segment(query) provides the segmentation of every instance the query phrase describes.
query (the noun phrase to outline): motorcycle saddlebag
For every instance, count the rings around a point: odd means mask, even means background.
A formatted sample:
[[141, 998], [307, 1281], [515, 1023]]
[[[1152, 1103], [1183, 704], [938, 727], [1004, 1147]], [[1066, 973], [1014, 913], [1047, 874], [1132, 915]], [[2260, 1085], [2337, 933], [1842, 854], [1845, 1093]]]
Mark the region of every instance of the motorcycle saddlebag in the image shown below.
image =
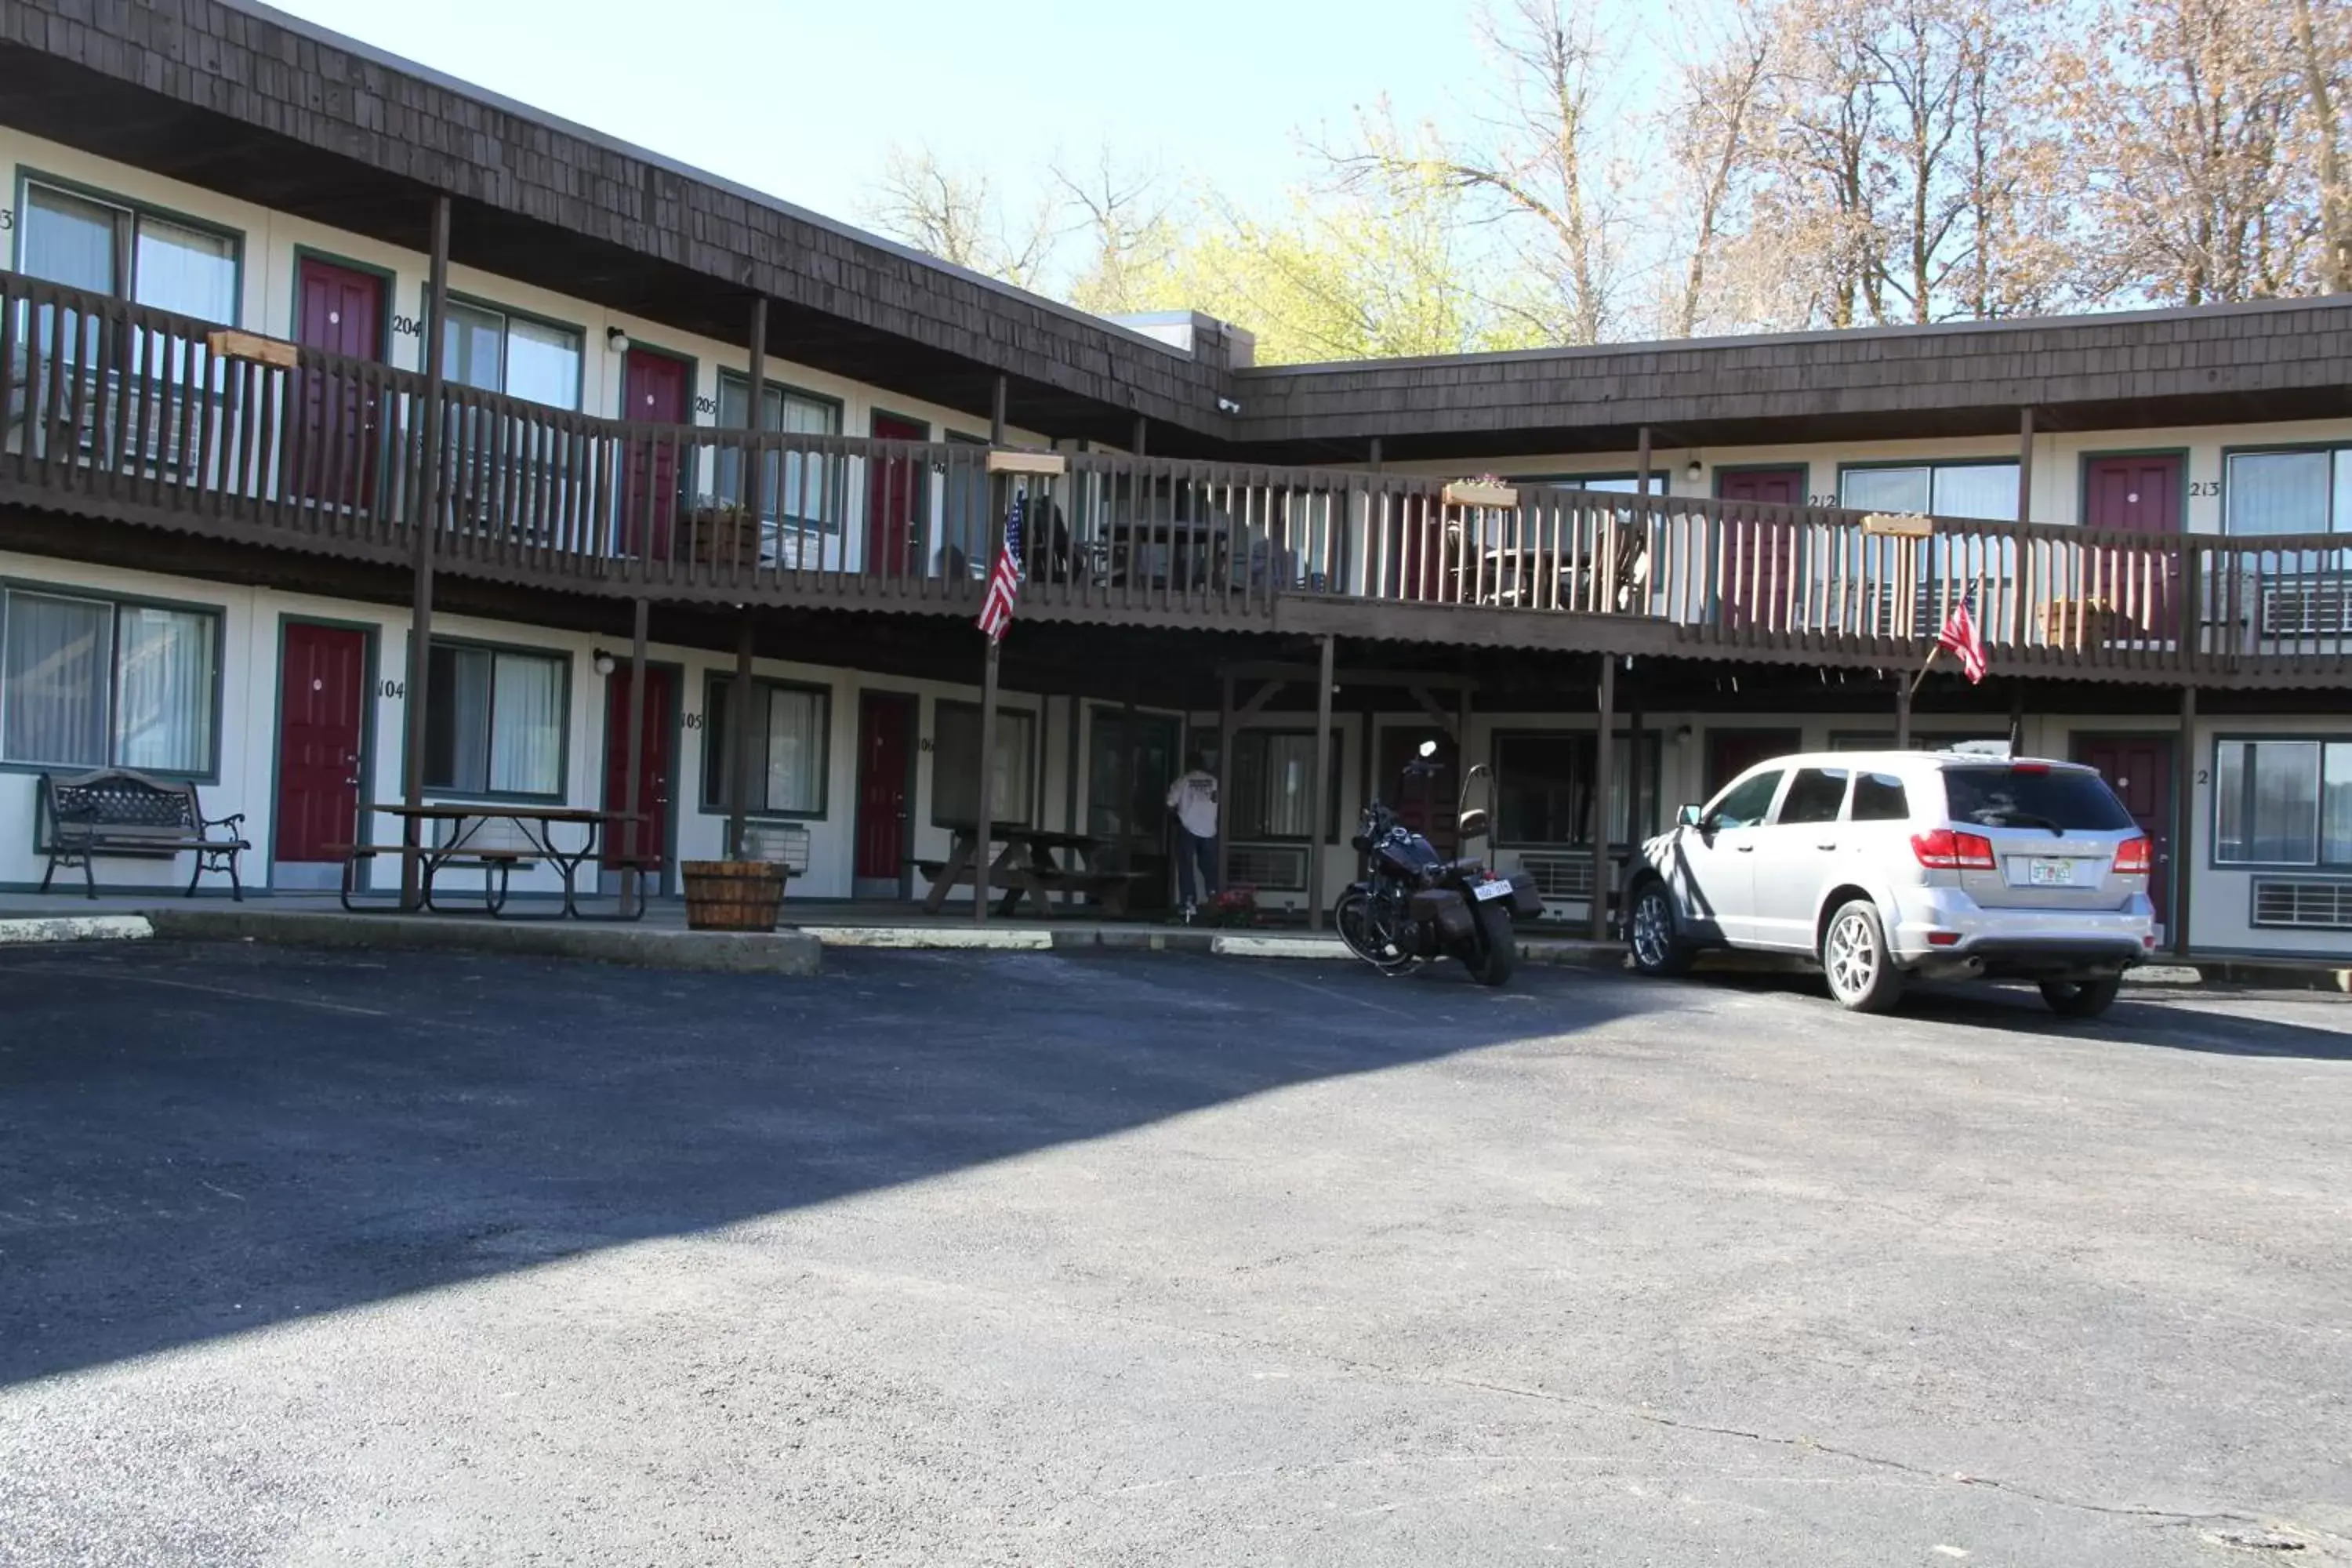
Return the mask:
[[1507, 875], [1512, 890], [1509, 900], [1514, 916], [1522, 919], [1538, 918], [1543, 913], [1543, 902], [1531, 874], [1524, 869], [1515, 869]]
[[1453, 889], [1439, 888], [1416, 890], [1411, 896], [1409, 912], [1414, 921], [1434, 927], [1444, 941], [1456, 942], [1468, 938], [1473, 929], [1473, 915], [1464, 897]]

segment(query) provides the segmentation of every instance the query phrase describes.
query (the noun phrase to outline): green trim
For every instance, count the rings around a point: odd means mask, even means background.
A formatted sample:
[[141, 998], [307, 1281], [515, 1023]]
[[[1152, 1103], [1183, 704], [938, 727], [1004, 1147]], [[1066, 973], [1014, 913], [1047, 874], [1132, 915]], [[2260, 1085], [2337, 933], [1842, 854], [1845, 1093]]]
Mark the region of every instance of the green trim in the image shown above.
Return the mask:
[[[509, 306], [491, 299], [451, 289], [447, 297], [450, 301], [497, 313], [509, 320], [518, 319], [574, 333], [580, 343], [573, 399], [569, 412], [584, 412], [585, 363], [591, 348], [586, 326], [524, 309]], [[438, 332], [438, 325], [432, 318], [430, 279], [421, 283], [418, 319], [425, 333]], [[429, 353], [430, 339], [421, 337], [417, 370], [421, 374]], [[500, 395], [510, 395], [505, 389], [508, 359], [502, 348]]]
[[2078, 454], [2075, 525], [2088, 527], [2088, 479], [2092, 464], [2102, 459], [2171, 457], [2179, 458], [2178, 513], [2173, 532], [2185, 535], [2189, 531], [2188, 521], [2190, 483], [2191, 449], [2185, 447], [2085, 450]]
[[[940, 756], [937, 742], [940, 715], [950, 710], [973, 713], [976, 722], [982, 705], [977, 701], [940, 698], [933, 699], [930, 730], [933, 787], [930, 792], [929, 826], [936, 828], [945, 826], [939, 814], [939, 792], [936, 785]], [[1028, 794], [1030, 797], [1018, 818], [1005, 812], [1003, 803], [993, 803], [995, 821], [1017, 821], [1034, 826], [1042, 781], [1033, 773]], [[1043, 721], [1035, 707], [1008, 705], [1000, 701], [997, 714], [1000, 722], [1008, 716], [1026, 717], [1034, 727], [1042, 728]], [[922, 752], [921, 712], [918, 710], [917, 752]]]
[[[2318, 858], [2324, 853], [2326, 777], [2325, 746], [2352, 744], [2352, 727], [2335, 734], [2301, 731], [2269, 733], [2216, 732], [2209, 737], [2206, 753], [2210, 766], [2207, 869], [2218, 872], [2300, 872], [2315, 876], [2352, 874], [2352, 861], [2329, 862]], [[2320, 745], [2319, 794], [2315, 812], [2315, 858], [2309, 861], [2225, 860], [2219, 858], [2221, 791], [2219, 749], [2228, 742], [2308, 744]]]
[[[2230, 532], [2230, 500], [2229, 478], [2231, 459], [2237, 456], [2273, 453], [2336, 453], [2352, 451], [2352, 438], [2321, 439], [2305, 441], [2224, 446], [2220, 450], [2221, 487], [2221, 537], [2256, 539], [2290, 536], [2240, 535]], [[2329, 520], [2327, 528], [2313, 531], [2352, 531], [2352, 519], [2336, 519], [2334, 514], [2333, 465], [2328, 489]], [[2184, 492], [2189, 488], [2184, 475]]]
[[[776, 390], [782, 396], [795, 397], [829, 407], [833, 416], [833, 429], [825, 434], [838, 437], [844, 431], [846, 404], [840, 398], [770, 378], [763, 378], [762, 390]], [[840, 496], [842, 511], [846, 512], [846, 461], [837, 457], [820, 457], [823, 471], [818, 477], [824, 497]], [[845, 529], [843, 518], [808, 518], [780, 510], [773, 521], [806, 532], [812, 531], [822, 536], [842, 536]], [[730, 384], [748, 387], [749, 374], [722, 366], [717, 372], [718, 402], [723, 415], [724, 393]]]
[[[108, 652], [106, 738], [110, 760], [98, 767], [127, 766], [112, 760], [119, 679], [120, 613], [122, 608], [154, 608], [209, 616], [213, 622], [212, 710], [206, 769], [200, 772], [158, 769], [138, 769], [158, 778], [210, 785], [218, 784], [225, 729], [226, 605], [197, 601], [183, 601], [151, 595], [81, 588], [37, 579], [0, 575], [0, 634], [5, 634], [5, 595], [13, 590], [108, 605], [116, 612]], [[65, 763], [25, 763], [0, 761], [0, 774], [36, 774], [89, 770], [82, 764]]]
[[397, 275], [393, 269], [360, 261], [312, 246], [298, 244], [292, 247], [293, 265], [289, 282], [289, 313], [285, 336], [290, 341], [299, 342], [302, 263], [310, 259], [342, 269], [374, 276], [382, 281], [378, 363], [389, 365], [394, 335], [393, 324], [396, 311]]
[[[564, 803], [569, 797], [574, 654], [571, 650], [460, 637], [448, 637], [436, 633], [430, 637], [427, 660], [424, 661], [424, 678], [430, 679], [429, 652], [443, 647], [466, 648], [557, 660], [562, 666], [562, 682], [560, 702], [559, 772], [557, 788], [551, 793], [498, 791], [469, 791], [422, 783], [422, 794], [431, 800], [459, 804], [475, 803]], [[415, 707], [415, 694], [408, 694], [403, 700], [401, 755], [406, 756], [410, 721]]]
[[[846, 403], [843, 398], [772, 377], [763, 377], [762, 388], [777, 390], [781, 394], [829, 406], [835, 414], [835, 429], [827, 434], [841, 436], [845, 420]], [[717, 384], [721, 390], [730, 383], [749, 385], [749, 373], [722, 365], [717, 372]]]
[[[11, 257], [15, 270], [24, 274], [22, 253], [26, 236], [27, 188], [36, 183], [138, 216], [147, 215], [231, 241], [235, 314], [222, 326], [243, 326], [246, 232], [214, 219], [116, 195], [110, 191], [20, 163], [16, 169], [15, 228], [17, 237]], [[117, 279], [116, 298], [133, 303], [136, 235], [134, 223], [130, 265]]]
[[[754, 689], [798, 691], [817, 695], [824, 700], [817, 731], [822, 752], [818, 767], [819, 798], [814, 810], [746, 809], [747, 819], [764, 821], [821, 821], [828, 818], [834, 713], [833, 689], [825, 684], [754, 675]], [[700, 745], [704, 749], [696, 811], [700, 816], [724, 818], [730, 815], [727, 805], [711, 801], [712, 773], [709, 764], [709, 751], [714, 733], [710, 721], [716, 692], [732, 689], [734, 671], [706, 668]]]
[[[279, 792], [281, 780], [285, 668], [284, 644], [288, 627], [298, 625], [362, 633], [364, 643], [363, 663], [365, 670], [360, 732], [358, 808], [353, 831], [355, 839], [373, 822], [373, 811], [378, 690], [380, 679], [379, 642], [382, 628], [377, 623], [345, 620], [281, 611], [277, 618], [276, 657], [269, 731], [269, 828], [261, 886], [274, 888], [274, 868], [278, 861], [277, 826], [281, 818]], [[373, 870], [373, 859], [359, 869], [364, 880]]]

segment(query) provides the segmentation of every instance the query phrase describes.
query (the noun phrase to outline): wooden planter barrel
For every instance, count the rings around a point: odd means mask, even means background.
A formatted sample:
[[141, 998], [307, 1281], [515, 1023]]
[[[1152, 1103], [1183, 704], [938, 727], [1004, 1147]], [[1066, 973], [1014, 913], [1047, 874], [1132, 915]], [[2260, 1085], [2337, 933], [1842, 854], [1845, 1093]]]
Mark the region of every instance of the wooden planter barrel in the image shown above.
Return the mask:
[[685, 861], [680, 864], [689, 929], [699, 931], [770, 931], [775, 930], [787, 873], [784, 866], [768, 861]]

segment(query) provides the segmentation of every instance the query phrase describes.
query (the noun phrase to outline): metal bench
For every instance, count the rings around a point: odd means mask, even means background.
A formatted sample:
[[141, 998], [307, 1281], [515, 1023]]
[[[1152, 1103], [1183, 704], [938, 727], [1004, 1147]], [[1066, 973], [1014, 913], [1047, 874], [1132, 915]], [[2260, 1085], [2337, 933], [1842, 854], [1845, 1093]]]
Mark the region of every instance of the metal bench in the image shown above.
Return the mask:
[[215, 819], [204, 816], [194, 784], [158, 780], [129, 770], [110, 769], [78, 775], [42, 774], [38, 781], [37, 812], [47, 864], [40, 889], [46, 894], [58, 869], [78, 866], [84, 871], [87, 897], [97, 899], [93, 860], [99, 856], [166, 858], [192, 853], [196, 860], [184, 896], [191, 897], [206, 870], [226, 871], [236, 900], [243, 899], [236, 857], [251, 846], [236, 833], [245, 818], [241, 813]]

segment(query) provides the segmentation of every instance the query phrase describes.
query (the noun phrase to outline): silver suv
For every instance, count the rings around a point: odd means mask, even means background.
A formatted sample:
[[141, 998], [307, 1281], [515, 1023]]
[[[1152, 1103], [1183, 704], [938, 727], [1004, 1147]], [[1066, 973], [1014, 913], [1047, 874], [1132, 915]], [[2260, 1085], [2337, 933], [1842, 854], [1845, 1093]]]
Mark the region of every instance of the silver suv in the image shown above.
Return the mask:
[[1675, 828], [1644, 844], [1625, 888], [1629, 945], [1636, 969], [1654, 975], [1682, 973], [1699, 949], [1721, 946], [1817, 958], [1839, 1003], [1856, 1011], [1884, 1011], [1896, 1004], [1907, 977], [2034, 979], [2053, 1010], [2068, 1016], [2095, 1016], [2115, 1000], [2122, 973], [2155, 947], [2149, 842], [2095, 771], [2076, 764], [1958, 752], [1796, 754], [1751, 767], [1704, 807], [1682, 806]]

